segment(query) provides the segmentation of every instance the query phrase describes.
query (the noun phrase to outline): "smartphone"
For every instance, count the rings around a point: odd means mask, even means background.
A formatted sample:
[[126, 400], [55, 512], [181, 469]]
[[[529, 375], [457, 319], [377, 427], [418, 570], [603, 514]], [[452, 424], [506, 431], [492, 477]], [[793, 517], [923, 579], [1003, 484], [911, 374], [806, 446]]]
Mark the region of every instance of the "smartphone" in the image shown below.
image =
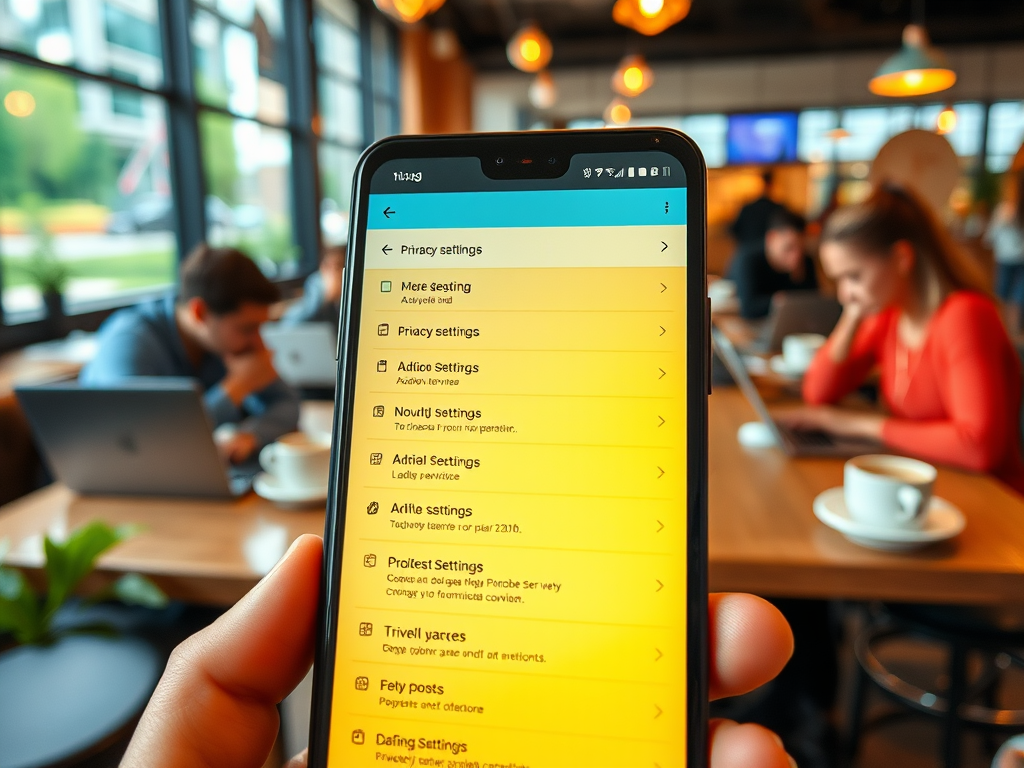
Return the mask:
[[330, 493], [326, 526], [321, 625], [315, 664], [309, 764], [336, 768], [401, 765], [464, 768], [692, 768], [706, 763], [706, 404], [709, 352], [705, 254], [706, 168], [696, 145], [682, 134], [666, 130], [625, 130], [385, 139], [364, 152], [356, 172], [341, 326]]

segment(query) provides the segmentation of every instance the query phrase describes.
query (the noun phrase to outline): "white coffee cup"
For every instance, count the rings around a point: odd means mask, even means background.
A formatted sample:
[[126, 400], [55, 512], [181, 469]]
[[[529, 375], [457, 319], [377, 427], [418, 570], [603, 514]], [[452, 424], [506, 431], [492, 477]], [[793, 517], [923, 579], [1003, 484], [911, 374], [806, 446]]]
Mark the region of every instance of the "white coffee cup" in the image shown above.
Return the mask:
[[826, 337], [819, 334], [804, 333], [806, 334], [793, 334], [785, 337], [782, 344], [783, 360], [787, 369], [794, 372], [805, 372], [810, 366], [816, 354], [826, 342]]
[[262, 449], [259, 458], [260, 463], [264, 470], [271, 475], [284, 487], [295, 489], [324, 488], [328, 484], [330, 453], [330, 447], [324, 443], [316, 441], [301, 432], [294, 432], [282, 436], [277, 442], [269, 444]]
[[886, 455], [866, 455], [852, 459], [846, 463], [844, 471], [844, 496], [848, 513], [852, 519], [872, 527], [896, 529], [916, 529], [921, 527], [930, 502], [937, 471], [935, 467], [922, 461], [905, 457]]

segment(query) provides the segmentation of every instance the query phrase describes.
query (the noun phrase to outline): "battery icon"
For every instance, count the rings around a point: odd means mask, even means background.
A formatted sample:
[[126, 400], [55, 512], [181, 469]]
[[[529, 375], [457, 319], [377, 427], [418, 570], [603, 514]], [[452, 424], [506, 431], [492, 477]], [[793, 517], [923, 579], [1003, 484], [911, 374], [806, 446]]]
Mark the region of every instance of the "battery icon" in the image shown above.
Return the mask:
[[628, 170], [628, 177], [632, 179], [635, 175], [635, 168], [633, 167], [629, 167]]

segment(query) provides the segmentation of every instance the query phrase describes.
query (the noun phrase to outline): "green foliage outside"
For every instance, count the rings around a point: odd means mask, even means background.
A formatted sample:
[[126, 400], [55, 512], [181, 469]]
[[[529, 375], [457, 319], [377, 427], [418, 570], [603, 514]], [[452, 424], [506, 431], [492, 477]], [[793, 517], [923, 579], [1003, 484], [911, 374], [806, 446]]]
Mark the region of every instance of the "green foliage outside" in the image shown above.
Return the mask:
[[[154, 286], [174, 284], [176, 277], [176, 256], [172, 250], [146, 251], [118, 256], [85, 258], [59, 262], [67, 269], [69, 281], [77, 279], [111, 279], [117, 281], [117, 290], [129, 290]], [[37, 285], [31, 274], [31, 259], [4, 256], [4, 288], [10, 288], [27, 285]]]
[[[44, 596], [36, 596], [21, 571], [1, 565], [8, 546], [6, 541], [0, 541], [0, 634], [9, 633], [17, 644], [45, 644], [54, 642], [63, 632], [110, 631], [104, 627], [78, 627], [63, 631], [56, 628], [54, 620], [58, 610], [65, 604], [85, 577], [92, 572], [99, 556], [109, 549], [135, 535], [139, 528], [132, 526], [113, 527], [95, 520], [74, 530], [64, 542], [56, 543], [48, 536], [43, 540], [46, 558], [45, 569], [47, 588]], [[138, 574], [128, 574], [121, 577], [109, 587], [91, 596], [89, 602], [117, 600], [126, 604], [157, 608], [167, 606], [167, 597], [152, 581]]]
[[80, 128], [78, 94], [75, 84], [70, 78], [45, 70], [4, 63], [0, 67], [0, 91], [25, 90], [34, 96], [36, 108], [28, 117], [15, 117], [0, 109], [0, 202], [22, 206], [32, 203], [24, 197], [34, 194], [45, 199], [83, 198], [109, 205], [115, 201], [118, 160], [112, 148], [101, 136], [87, 133]]

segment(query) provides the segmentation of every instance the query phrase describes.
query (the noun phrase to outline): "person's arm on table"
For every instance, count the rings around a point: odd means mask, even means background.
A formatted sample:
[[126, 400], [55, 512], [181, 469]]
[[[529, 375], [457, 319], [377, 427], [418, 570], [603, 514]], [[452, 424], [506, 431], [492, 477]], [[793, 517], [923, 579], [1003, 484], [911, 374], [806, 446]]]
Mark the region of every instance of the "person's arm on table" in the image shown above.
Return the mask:
[[[121, 768], [157, 768], [187, 766], [198, 768], [261, 768], [273, 745], [280, 725], [277, 705], [301, 680], [311, 666], [316, 628], [322, 545], [318, 536], [306, 535], [299, 538], [280, 562], [254, 589], [212, 625], [193, 636], [175, 650], [122, 760]], [[781, 614], [768, 603], [749, 594], [710, 595], [711, 691], [712, 698], [740, 695], [767, 682], [782, 669], [792, 652], [793, 638]], [[717, 720], [710, 724], [711, 768], [792, 768], [794, 764], [775, 735], [760, 726]], [[307, 763], [305, 752], [289, 763], [288, 768], [303, 768]]]
[[255, 436], [259, 447], [266, 445], [283, 435], [298, 430], [300, 411], [300, 395], [293, 389], [279, 378], [266, 388], [248, 397], [243, 404], [249, 416], [241, 423], [241, 428]]
[[886, 326], [883, 316], [864, 318], [862, 310], [855, 305], [848, 305], [825, 345], [817, 353], [803, 380], [802, 391], [804, 401], [809, 405], [819, 405], [834, 404], [855, 390], [865, 379], [878, 362]]
[[1005, 337], [1005, 332], [995, 309], [981, 298], [972, 298], [952, 306], [937, 321], [933, 331], [943, 351], [941, 370], [932, 372], [946, 379], [948, 420], [926, 421], [892, 418], [886, 419], [881, 435], [887, 445], [932, 461], [957, 465], [977, 472], [991, 472], [998, 466], [1019, 427], [1018, 413], [1006, 413], [1011, 398], [1010, 387], [1001, 365], [1000, 339]]

